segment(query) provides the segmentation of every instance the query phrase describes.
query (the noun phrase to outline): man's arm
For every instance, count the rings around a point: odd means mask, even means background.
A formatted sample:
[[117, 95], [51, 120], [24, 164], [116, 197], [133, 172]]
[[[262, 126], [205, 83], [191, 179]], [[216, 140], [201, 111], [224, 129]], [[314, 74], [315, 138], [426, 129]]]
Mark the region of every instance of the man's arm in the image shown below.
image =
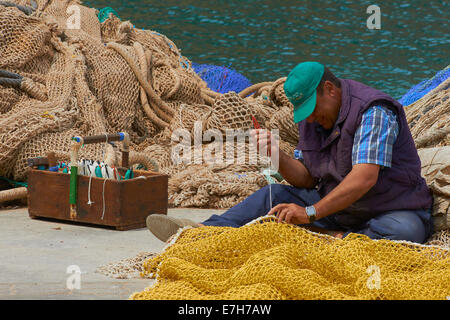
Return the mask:
[[[347, 175], [341, 183], [322, 199], [314, 205], [316, 212], [316, 218], [319, 219], [344, 209], [348, 207], [358, 200], [376, 184], [378, 177], [380, 166], [371, 164], [358, 164], [353, 167], [351, 172]], [[283, 222], [294, 224], [309, 224], [310, 222], [304, 207], [298, 205], [293, 203], [283, 203], [272, 208], [268, 214], [271, 215], [277, 213], [277, 218], [278, 222]]]
[[373, 187], [377, 182], [380, 166], [373, 164], [355, 164], [350, 173], [345, 177], [341, 183], [322, 199], [314, 205], [316, 212], [317, 219], [320, 219], [329, 215], [347, 208], [357, 201]]
[[317, 183], [315, 179], [311, 176], [307, 168], [300, 161], [293, 158], [287, 155], [287, 154], [280, 150], [279, 161], [279, 172], [282, 177], [289, 183], [293, 186], [299, 188], [313, 188]]

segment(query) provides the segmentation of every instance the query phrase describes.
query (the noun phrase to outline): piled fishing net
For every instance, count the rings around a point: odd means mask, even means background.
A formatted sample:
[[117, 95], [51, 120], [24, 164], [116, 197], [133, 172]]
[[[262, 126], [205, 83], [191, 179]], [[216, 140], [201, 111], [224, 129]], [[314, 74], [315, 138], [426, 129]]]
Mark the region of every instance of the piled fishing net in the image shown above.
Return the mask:
[[[279, 141], [284, 151], [292, 152], [295, 147], [293, 124], [286, 121], [287, 109], [281, 109], [287, 98], [271, 99], [281, 95], [282, 82], [267, 82], [251, 86], [246, 77], [238, 77], [233, 70], [227, 68], [215, 73], [216, 81], [222, 82], [222, 89], [235, 89], [224, 94], [211, 90], [172, 41], [156, 31], [135, 29], [131, 22], [121, 20], [113, 10], [98, 11], [84, 6], [78, 1], [10, 1], [8, 6], [0, 5], [1, 33], [0, 60], [0, 175], [20, 182], [26, 179], [28, 158], [43, 157], [53, 151], [59, 161], [68, 161], [70, 153], [70, 138], [75, 135], [84, 136], [124, 131], [129, 133], [135, 162], [145, 159], [162, 172], [171, 175], [179, 174], [189, 181], [194, 177], [182, 172], [199, 163], [173, 163], [172, 150], [177, 143], [171, 137], [182, 128], [190, 131], [194, 143], [195, 123], [200, 120], [201, 127], [197, 131], [202, 150], [207, 150], [214, 146], [214, 138], [203, 139], [208, 130], [219, 130], [225, 142], [227, 129], [247, 130], [253, 128], [251, 116], [255, 116], [262, 128], [279, 128], [281, 136], [292, 139]], [[200, 180], [212, 183], [220, 181], [221, 187], [197, 189], [198, 181], [192, 181], [192, 186], [183, 192], [183, 179], [170, 179], [170, 205], [186, 205], [221, 208], [232, 206], [267, 182], [255, 178], [268, 161], [258, 157], [257, 163], [243, 167], [239, 161], [210, 169]], [[92, 144], [81, 147], [80, 158], [98, 159], [114, 166], [120, 157], [120, 149], [114, 144]], [[247, 137], [243, 145], [231, 151], [235, 159], [249, 157], [249, 141]], [[76, 24], [74, 15], [79, 12], [79, 27], [69, 27], [69, 23]], [[240, 176], [241, 188], [236, 187], [236, 173]]]
[[[242, 90], [230, 90], [223, 94], [211, 89], [171, 40], [156, 31], [137, 29], [111, 12], [103, 12], [99, 21], [98, 11], [84, 6], [78, 1], [17, 0], [9, 2], [19, 6], [0, 6], [0, 176], [21, 180], [26, 180], [27, 158], [45, 156], [52, 150], [59, 160], [69, 160], [69, 140], [74, 134], [83, 136], [123, 131], [130, 133], [131, 143], [130, 163], [144, 164], [169, 175], [169, 203], [173, 206], [189, 206], [209, 208], [230, 208], [267, 183], [260, 170], [268, 165], [266, 158], [258, 156], [255, 163], [249, 163], [250, 148], [248, 139], [229, 153], [220, 142], [231, 129], [247, 130], [253, 128], [252, 115], [263, 128], [279, 130], [281, 148], [290, 155], [298, 140], [296, 127], [292, 120], [292, 106], [283, 92], [284, 78], [252, 85]], [[441, 246], [424, 246], [386, 240], [374, 241], [360, 235], [351, 235], [342, 240], [312, 233], [301, 228], [272, 222], [256, 223], [238, 229], [210, 227], [184, 230], [172, 246], [145, 264], [145, 274], [157, 276], [158, 281], [154, 288], [132, 295], [135, 299], [445, 299], [449, 294], [450, 274], [448, 252], [443, 244], [448, 240], [448, 174], [448, 158], [444, 149], [429, 151], [426, 149], [449, 147], [449, 78], [406, 108], [407, 117], [424, 165], [424, 174], [437, 200], [433, 214], [443, 229], [429, 240]], [[85, 145], [80, 151], [80, 157], [103, 160], [113, 166], [121, 156], [117, 145]], [[191, 160], [174, 164], [173, 151], [179, 145]], [[77, 24], [72, 18], [75, 11], [80, 13], [79, 27], [69, 29], [68, 22]], [[189, 142], [173, 139], [181, 131], [187, 133]], [[217, 161], [216, 154], [228, 154], [233, 161]], [[195, 163], [195, 154], [206, 152], [208, 156], [199, 163]], [[227, 78], [223, 72], [217, 90], [222, 91]], [[379, 270], [379, 281], [368, 274], [368, 270]], [[200, 147], [194, 147], [189, 143], [199, 141]]]
[[435, 231], [445, 230], [450, 228], [450, 132], [450, 128], [448, 124], [450, 123], [450, 77], [443, 81], [433, 90], [428, 93], [419, 100], [410, 105], [405, 107], [406, 116], [421, 160], [422, 168], [422, 176], [426, 179], [427, 183], [433, 194], [434, 201], [432, 210]]
[[436, 246], [425, 246], [406, 242], [386, 240], [372, 240], [365, 235], [351, 234], [343, 239], [315, 233], [295, 226], [274, 222], [273, 218], [265, 218], [240, 228], [216, 227], [189, 228], [180, 233], [175, 243], [167, 247], [163, 253], [145, 263], [145, 275], [149, 275], [157, 279], [157, 283], [143, 291], [131, 295], [130, 299], [180, 299], [184, 300], [243, 299], [385, 299], [434, 299], [445, 300], [450, 291], [450, 251]]
[[140, 252], [134, 257], [121, 260], [115, 263], [109, 263], [105, 265], [98, 267], [95, 272], [112, 278], [119, 279], [125, 279], [140, 278], [142, 273], [144, 272], [143, 266], [145, 261], [156, 256], [157, 254], [149, 252]]
[[450, 145], [450, 128], [449, 124], [450, 116], [449, 108], [450, 104], [449, 98], [450, 90], [450, 78], [447, 78], [438, 86], [419, 100], [410, 105], [406, 106], [405, 110], [412, 135], [418, 149], [422, 148], [444, 146]]

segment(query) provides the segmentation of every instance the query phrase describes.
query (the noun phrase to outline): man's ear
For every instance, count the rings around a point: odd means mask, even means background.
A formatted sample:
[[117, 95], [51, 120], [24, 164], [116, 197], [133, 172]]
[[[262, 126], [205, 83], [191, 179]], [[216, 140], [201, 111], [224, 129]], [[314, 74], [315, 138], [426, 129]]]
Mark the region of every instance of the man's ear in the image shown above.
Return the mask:
[[334, 94], [333, 85], [330, 80], [325, 80], [324, 84], [323, 85], [324, 93], [325, 91], [328, 95], [333, 96]]
[[336, 96], [336, 89], [334, 85], [331, 81], [327, 80], [324, 83], [324, 92], [326, 92], [329, 96], [333, 97]]

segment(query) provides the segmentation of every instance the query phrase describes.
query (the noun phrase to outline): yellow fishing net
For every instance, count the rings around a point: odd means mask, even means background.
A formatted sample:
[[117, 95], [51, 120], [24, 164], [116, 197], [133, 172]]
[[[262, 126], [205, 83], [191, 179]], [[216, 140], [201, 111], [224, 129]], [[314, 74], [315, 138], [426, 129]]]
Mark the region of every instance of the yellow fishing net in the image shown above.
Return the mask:
[[240, 228], [222, 227], [207, 227], [184, 229], [174, 243], [162, 253], [144, 264], [145, 274], [158, 279], [155, 285], [132, 295], [129, 299], [179, 299], [196, 300], [285, 299], [446, 299], [450, 294], [450, 251], [436, 246], [425, 246], [411, 243], [386, 240], [373, 240], [363, 235], [351, 234], [342, 239], [311, 232], [306, 229], [287, 224], [275, 222], [272, 218], [266, 218]]

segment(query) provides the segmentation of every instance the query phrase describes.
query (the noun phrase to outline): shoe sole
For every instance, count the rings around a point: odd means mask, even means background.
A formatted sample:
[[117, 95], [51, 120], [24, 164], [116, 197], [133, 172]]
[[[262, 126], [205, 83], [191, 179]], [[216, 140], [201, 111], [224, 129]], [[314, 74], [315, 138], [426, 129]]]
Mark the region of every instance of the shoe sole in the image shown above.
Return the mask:
[[184, 226], [177, 222], [172, 218], [166, 215], [158, 214], [152, 214], [147, 217], [146, 221], [147, 227], [160, 241], [166, 242], [172, 235], [176, 234], [179, 229]]

